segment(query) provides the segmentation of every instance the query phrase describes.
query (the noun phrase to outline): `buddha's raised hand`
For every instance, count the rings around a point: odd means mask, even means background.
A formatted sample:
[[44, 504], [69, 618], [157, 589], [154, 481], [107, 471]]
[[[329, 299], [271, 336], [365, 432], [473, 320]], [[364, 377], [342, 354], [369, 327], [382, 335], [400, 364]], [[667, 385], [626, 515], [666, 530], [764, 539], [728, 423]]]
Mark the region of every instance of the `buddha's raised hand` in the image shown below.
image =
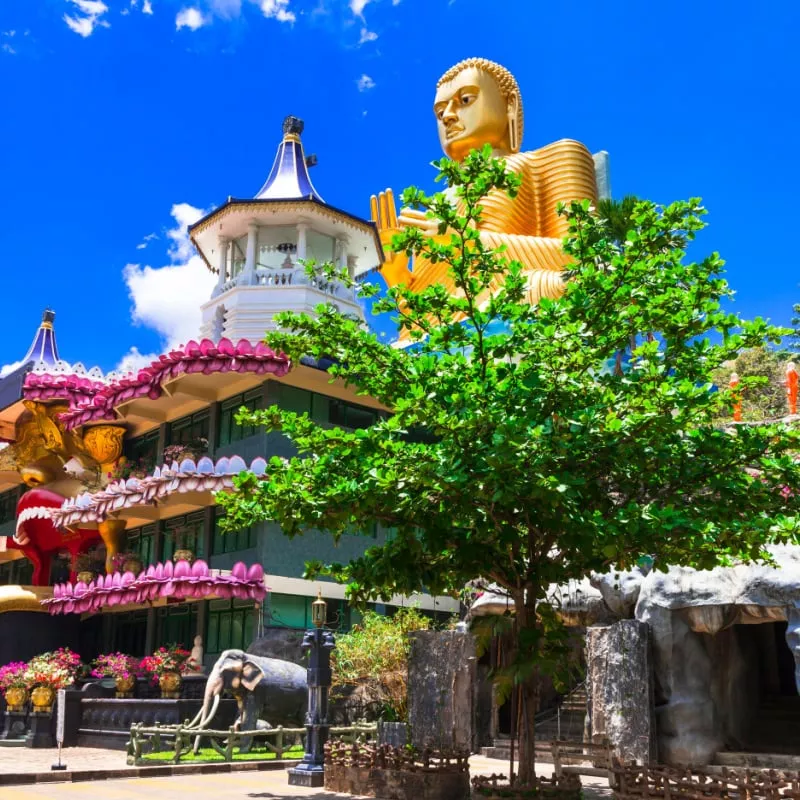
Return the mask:
[[400, 233], [401, 229], [398, 219], [394, 197], [391, 189], [387, 189], [377, 196], [373, 195], [370, 200], [371, 210], [371, 220], [375, 223], [384, 252], [385, 260], [381, 272], [389, 287], [400, 283], [411, 284], [411, 273], [408, 267], [409, 258], [404, 252], [397, 253], [392, 251], [391, 246], [392, 237]]

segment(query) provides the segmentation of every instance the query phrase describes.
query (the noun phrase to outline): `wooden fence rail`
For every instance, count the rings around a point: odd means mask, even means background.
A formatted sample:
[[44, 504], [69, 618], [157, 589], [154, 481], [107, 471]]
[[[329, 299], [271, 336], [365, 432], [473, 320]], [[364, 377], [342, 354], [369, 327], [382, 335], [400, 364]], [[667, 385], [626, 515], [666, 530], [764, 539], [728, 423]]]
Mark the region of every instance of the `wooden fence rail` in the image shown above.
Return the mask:
[[[158, 725], [147, 727], [140, 723], [132, 725], [127, 748], [127, 764], [140, 765], [146, 762], [144, 756], [148, 753], [163, 752], [169, 750], [173, 751], [172, 764], [178, 764], [192, 749], [196, 736], [208, 739], [213, 749], [227, 761], [233, 761], [234, 748], [239, 747], [243, 737], [259, 740], [269, 753], [273, 753], [276, 759], [281, 759], [286, 751], [298, 745], [304, 745], [306, 729], [280, 727], [247, 731], [236, 730], [235, 725], [226, 730], [199, 729], [188, 725]], [[351, 743], [364, 743], [377, 740], [377, 725], [364, 723], [351, 726], [330, 728], [330, 735]]]
[[707, 773], [700, 770], [682, 769], [659, 766], [652, 767], [615, 763], [609, 773], [609, 782], [616, 800], [800, 800], [800, 773], [792, 771], [737, 769], [723, 769], [718, 773]]

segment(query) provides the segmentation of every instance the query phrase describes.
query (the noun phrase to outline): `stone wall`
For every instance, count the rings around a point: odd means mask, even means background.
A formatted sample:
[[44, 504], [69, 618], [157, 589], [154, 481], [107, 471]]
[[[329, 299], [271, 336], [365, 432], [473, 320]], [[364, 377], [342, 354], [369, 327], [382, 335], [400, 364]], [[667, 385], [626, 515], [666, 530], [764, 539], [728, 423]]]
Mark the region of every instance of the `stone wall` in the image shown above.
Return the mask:
[[477, 689], [476, 676], [477, 661], [474, 637], [469, 633], [457, 631], [418, 631], [410, 634], [411, 648], [409, 658], [408, 693], [409, 724], [411, 729], [411, 742], [417, 749], [432, 748], [443, 750], [472, 750], [475, 727], [475, 697]]
[[654, 746], [655, 736], [652, 708], [652, 669], [650, 653], [650, 639], [648, 625], [634, 620], [624, 620], [609, 626], [588, 628], [586, 636], [587, 690], [591, 737], [592, 742], [598, 744], [607, 739], [618, 756], [626, 761], [634, 760], [641, 764], [648, 763], [655, 758]]

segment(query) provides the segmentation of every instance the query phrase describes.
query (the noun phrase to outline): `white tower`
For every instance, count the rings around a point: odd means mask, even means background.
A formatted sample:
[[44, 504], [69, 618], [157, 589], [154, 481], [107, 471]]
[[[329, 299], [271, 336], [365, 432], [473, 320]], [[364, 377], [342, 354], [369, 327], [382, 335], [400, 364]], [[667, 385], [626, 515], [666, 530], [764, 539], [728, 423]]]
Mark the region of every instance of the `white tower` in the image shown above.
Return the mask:
[[263, 338], [265, 331], [275, 329], [274, 314], [284, 311], [313, 313], [319, 303], [332, 303], [342, 312], [364, 317], [354, 292], [340, 283], [308, 278], [300, 260], [314, 260], [319, 264], [331, 262], [346, 268], [354, 279], [379, 266], [384, 259], [375, 224], [327, 205], [311, 183], [301, 140], [303, 121], [288, 116], [283, 123], [284, 136], [279, 146], [269, 177], [254, 199], [231, 199], [189, 228], [190, 237], [210, 270], [218, 274], [218, 281], [210, 300], [202, 306], [202, 336], [216, 340], [224, 336], [235, 342], [242, 338], [256, 341]]

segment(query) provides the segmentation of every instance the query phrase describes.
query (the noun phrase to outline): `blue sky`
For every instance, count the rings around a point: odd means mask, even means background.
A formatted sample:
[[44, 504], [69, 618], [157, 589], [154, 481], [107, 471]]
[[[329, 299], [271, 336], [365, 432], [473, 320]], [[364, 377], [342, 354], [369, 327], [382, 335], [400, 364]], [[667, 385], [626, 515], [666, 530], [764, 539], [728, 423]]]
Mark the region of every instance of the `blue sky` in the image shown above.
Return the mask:
[[366, 217], [370, 193], [415, 184], [431, 188], [431, 161], [440, 155], [431, 105], [436, 80], [445, 69], [465, 57], [479, 55], [504, 63], [519, 79], [526, 113], [525, 149], [533, 149], [565, 136], [610, 152], [613, 195], [633, 193], [662, 202], [701, 195], [711, 214], [696, 251], [719, 250], [728, 263], [729, 279], [738, 293], [735, 308], [744, 316], [762, 315], [787, 324], [792, 303], [800, 301], [800, 259], [793, 241], [800, 167], [796, 153], [800, 73], [796, 45], [800, 11], [794, 2], [547, 2], [529, 0], [148, 0], [0, 0], [0, 260], [4, 295], [0, 365], [23, 356], [45, 305], [55, 308], [61, 357], [110, 370], [129, 352], [154, 353], [184, 336], [188, 315], [181, 310], [207, 287], [181, 229], [200, 212], [221, 204], [227, 196], [254, 196], [269, 171], [285, 114], [304, 118], [306, 150], [320, 156], [312, 178], [327, 202]]

